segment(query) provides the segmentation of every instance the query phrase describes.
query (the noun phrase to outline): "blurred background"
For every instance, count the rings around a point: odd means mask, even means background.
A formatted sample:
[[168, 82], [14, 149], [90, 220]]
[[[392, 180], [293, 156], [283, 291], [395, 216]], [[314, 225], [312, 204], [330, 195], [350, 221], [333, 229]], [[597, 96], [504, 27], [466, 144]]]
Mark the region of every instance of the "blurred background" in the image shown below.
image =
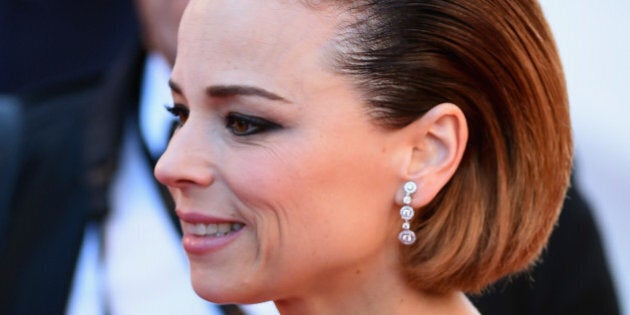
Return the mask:
[[97, 0], [87, 1], [65, 0], [52, 1], [40, 0], [0, 0], [0, 93], [26, 93], [48, 85], [49, 83], [79, 76], [90, 77], [98, 76], [109, 66], [123, 47], [137, 33], [137, 24], [132, 1], [126, 0]]
[[622, 308], [624, 314], [630, 314], [630, 214], [628, 210], [630, 203], [630, 33], [630, 1], [624, 0], [540, 0], [541, 4], [555, 34], [564, 66], [567, 81], [572, 114], [576, 155], [577, 183], [595, 210], [594, 214], [601, 231]]
[[[630, 0], [540, 0], [557, 40], [567, 79], [575, 139], [577, 183], [593, 207], [595, 218], [600, 229], [621, 305], [625, 314], [630, 314], [630, 230], [627, 226], [630, 221], [630, 160], [630, 67]], [[98, 82], [118, 54], [129, 41], [137, 40], [139, 32], [131, 1], [127, 0], [54, 1], [38, 0], [0, 0], [0, 93], [27, 93], [68, 77], [81, 77], [87, 82]], [[0, 216], [0, 231], [8, 228], [4, 219]], [[37, 30], [38, 38], [32, 38], [33, 30]]]

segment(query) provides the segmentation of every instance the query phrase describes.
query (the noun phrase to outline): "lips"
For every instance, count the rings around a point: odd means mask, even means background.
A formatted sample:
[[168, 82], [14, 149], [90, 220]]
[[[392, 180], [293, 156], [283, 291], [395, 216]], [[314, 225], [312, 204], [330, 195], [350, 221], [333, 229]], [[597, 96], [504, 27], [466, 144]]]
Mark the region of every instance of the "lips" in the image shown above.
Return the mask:
[[176, 211], [181, 223], [183, 233], [182, 242], [183, 246], [187, 253], [197, 255], [202, 255], [217, 251], [230, 243], [236, 239], [245, 226], [243, 223], [227, 219], [210, 216], [198, 213], [190, 212]]

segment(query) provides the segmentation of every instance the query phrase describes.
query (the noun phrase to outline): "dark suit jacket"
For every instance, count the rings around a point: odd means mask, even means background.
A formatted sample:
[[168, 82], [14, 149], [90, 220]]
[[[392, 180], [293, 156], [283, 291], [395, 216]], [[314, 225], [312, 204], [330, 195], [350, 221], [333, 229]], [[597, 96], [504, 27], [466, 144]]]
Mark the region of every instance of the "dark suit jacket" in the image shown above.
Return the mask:
[[13, 195], [14, 183], [17, 174], [17, 170], [20, 160], [20, 151], [22, 122], [21, 105], [17, 99], [13, 97], [0, 95], [0, 250], [4, 245], [5, 239], [1, 237], [4, 233], [8, 225], [8, 218], [9, 214], [7, 210], [9, 206], [11, 196]]
[[138, 30], [133, 0], [2, 0], [0, 6], [0, 93], [15, 93], [27, 90], [38, 89], [55, 82], [62, 76], [68, 79], [77, 78], [78, 74], [87, 70], [101, 71], [110, 65], [130, 34]]
[[[0, 314], [63, 314], [65, 309], [86, 224], [90, 220], [99, 220], [107, 211], [107, 190], [115, 169], [125, 120], [137, 105], [138, 84], [143, 59], [139, 49], [133, 49], [122, 57], [120, 62], [108, 73], [76, 77], [22, 96], [18, 96], [22, 109], [21, 143], [17, 146], [21, 157], [8, 207], [0, 210], [5, 228], [0, 231], [3, 245], [0, 249]], [[132, 47], [140, 47], [139, 43], [133, 43]]]

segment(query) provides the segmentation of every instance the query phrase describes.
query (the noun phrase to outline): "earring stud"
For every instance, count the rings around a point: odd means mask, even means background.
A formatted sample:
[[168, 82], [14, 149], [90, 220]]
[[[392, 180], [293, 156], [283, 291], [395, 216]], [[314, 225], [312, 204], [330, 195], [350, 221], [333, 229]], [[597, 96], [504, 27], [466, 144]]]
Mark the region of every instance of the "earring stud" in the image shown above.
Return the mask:
[[400, 210], [400, 215], [404, 222], [402, 225], [403, 230], [399, 233], [398, 238], [401, 243], [405, 245], [409, 245], [413, 244], [416, 240], [416, 236], [414, 232], [410, 230], [410, 225], [409, 221], [413, 218], [414, 214], [414, 209], [410, 206], [411, 200], [411, 196], [417, 189], [416, 183], [412, 181], [409, 181], [404, 184], [403, 188], [405, 195], [403, 198], [403, 205]]

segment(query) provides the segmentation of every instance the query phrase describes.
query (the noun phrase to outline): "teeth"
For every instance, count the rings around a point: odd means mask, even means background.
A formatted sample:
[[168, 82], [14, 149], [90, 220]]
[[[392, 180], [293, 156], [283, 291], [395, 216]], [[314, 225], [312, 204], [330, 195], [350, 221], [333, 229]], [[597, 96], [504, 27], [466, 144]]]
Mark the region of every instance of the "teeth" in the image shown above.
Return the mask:
[[204, 224], [200, 223], [194, 224], [183, 222], [182, 227], [185, 233], [191, 234], [199, 236], [221, 236], [229, 234], [230, 232], [234, 232], [242, 229], [244, 225], [240, 223], [230, 223], [208, 224]]
[[194, 231], [193, 234], [199, 235], [203, 235], [206, 234], [206, 226], [202, 224], [195, 224], [194, 226], [193, 224], [192, 230]]
[[218, 225], [218, 230], [217, 234], [224, 234], [230, 231], [231, 229], [231, 224], [227, 223], [222, 223]]
[[206, 228], [206, 232], [209, 236], [210, 235], [216, 234], [218, 229], [217, 224], [208, 224]]

